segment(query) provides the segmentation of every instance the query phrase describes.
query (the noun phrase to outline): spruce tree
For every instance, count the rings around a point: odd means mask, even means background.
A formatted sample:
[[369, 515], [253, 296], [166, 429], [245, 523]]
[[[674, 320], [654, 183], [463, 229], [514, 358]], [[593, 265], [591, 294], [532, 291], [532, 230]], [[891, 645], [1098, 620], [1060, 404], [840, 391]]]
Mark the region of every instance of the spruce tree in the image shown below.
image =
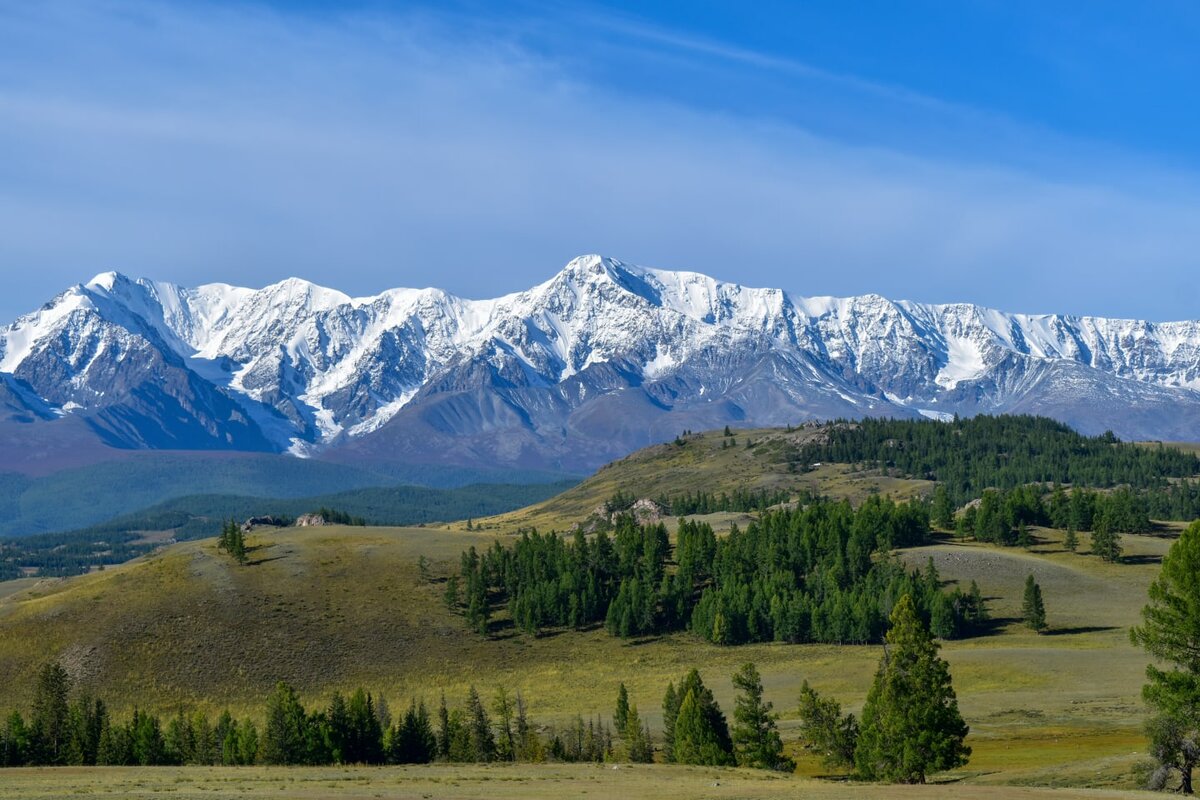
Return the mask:
[[791, 770], [795, 765], [783, 755], [783, 748], [776, 724], [777, 715], [772, 712], [772, 704], [764, 700], [762, 681], [757, 669], [753, 663], [747, 663], [732, 677], [733, 685], [739, 692], [735, 700], [734, 724], [731, 732], [738, 766], [766, 769]]
[[1131, 640], [1169, 668], [1165, 669], [1153, 663], [1146, 667], [1147, 681], [1142, 696], [1155, 711], [1149, 729], [1153, 752], [1164, 782], [1169, 773], [1178, 772], [1181, 793], [1192, 794], [1192, 772], [1200, 757], [1196, 742], [1200, 741], [1200, 648], [1196, 644], [1200, 623], [1200, 525], [1199, 521], [1189, 526], [1172, 546], [1163, 560], [1159, 576], [1149, 587], [1149, 601], [1142, 611], [1143, 624], [1130, 629]]
[[1031, 573], [1026, 579], [1022, 607], [1022, 617], [1026, 626], [1039, 633], [1043, 632], [1047, 627], [1046, 617], [1042, 594], [1040, 587], [1036, 582], [1034, 577]]
[[921, 621], [911, 596], [906, 594], [899, 601], [891, 613], [884, 654], [863, 708], [861, 728], [855, 755], [858, 772], [867, 779], [906, 783], [924, 783], [928, 774], [965, 765], [971, 751], [964, 741], [969, 729], [959, 713], [948, 666], [938, 655], [938, 646]]

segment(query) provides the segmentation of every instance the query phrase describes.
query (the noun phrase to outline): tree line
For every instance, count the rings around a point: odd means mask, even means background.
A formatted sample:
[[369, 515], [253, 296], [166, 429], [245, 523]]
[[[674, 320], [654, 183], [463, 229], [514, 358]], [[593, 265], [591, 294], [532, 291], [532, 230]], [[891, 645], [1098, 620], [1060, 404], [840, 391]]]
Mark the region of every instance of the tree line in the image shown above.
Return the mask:
[[509, 547], [496, 542], [481, 554], [472, 547], [462, 554], [458, 573], [447, 580], [445, 599], [477, 632], [488, 634], [495, 613], [504, 606], [517, 629], [534, 635], [551, 628], [584, 628], [601, 622], [612, 635], [627, 638], [687, 629], [718, 645], [770, 641], [790, 642], [863, 643], [880, 641], [887, 626], [887, 613], [900, 595], [911, 595], [921, 616], [939, 637], [952, 638], [972, 634], [987, 617], [978, 588], [945, 590], [931, 563], [925, 571], [907, 569], [890, 551], [924, 542], [929, 532], [928, 508], [922, 500], [900, 503], [874, 495], [854, 509], [847, 501], [816, 500], [802, 507], [774, 509], [718, 539], [709, 524], [681, 518], [673, 548], [663, 524], [638, 525], [629, 515], [618, 516], [612, 538], [604, 530], [589, 538], [578, 530], [570, 541], [560, 535], [526, 531]]
[[1108, 561], [1118, 561], [1121, 554], [1119, 533], [1145, 533], [1153, 529], [1145, 499], [1126, 486], [1106, 492], [1075, 487], [1068, 491], [1060, 486], [1027, 485], [1007, 490], [985, 490], [978, 502], [969, 504], [957, 514], [943, 486], [935, 490], [931, 503], [931, 520], [939, 528], [956, 531], [959, 536], [1007, 546], [1028, 546], [1032, 544], [1028, 526], [1049, 526], [1067, 531], [1065, 545], [1072, 551], [1078, 546], [1077, 532], [1089, 531], [1092, 535], [1092, 552]]
[[[214, 722], [205, 715], [179, 713], [167, 720], [137, 709], [125, 723], [112, 720], [103, 702], [83, 692], [73, 694], [71, 677], [56, 661], [40, 671], [28, 719], [14, 711], [0, 730], [0, 766], [47, 765], [248, 765], [413, 764], [434, 762], [655, 761], [656, 743], [622, 682], [611, 719], [577, 717], [562, 729], [534, 724], [521, 695], [498, 687], [488, 705], [472, 686], [464, 704], [450, 709], [443, 697], [432, 715], [423, 700], [412, 699], [406, 711], [394, 720], [385, 702], [360, 689], [347, 698], [335, 693], [327, 707], [308, 711], [292, 687], [280, 681], [266, 700], [261, 731], [251, 719], [236, 720], [227, 710]], [[926, 774], [964, 765], [971, 751], [963, 742], [969, 730], [960, 717], [948, 670], [910, 595], [902, 595], [891, 612], [887, 644], [860, 720], [842, 716], [836, 704], [822, 699], [805, 682], [800, 699], [803, 745], [823, 753], [833, 763], [854, 764], [857, 775], [870, 780], [923, 783]], [[753, 663], [746, 663], [731, 677], [735, 695], [732, 726], [696, 668], [668, 686], [663, 698], [662, 762], [792, 771], [796, 764], [786, 756], [773, 705], [765, 699], [761, 676]]]
[[788, 462], [805, 465], [822, 462], [848, 463], [894, 471], [912, 477], [936, 481], [944, 486], [955, 508], [981, 497], [986, 488], [1011, 489], [1028, 484], [1067, 485], [1095, 488], [1129, 487], [1146, 495], [1158, 518], [1192, 519], [1200, 508], [1200, 490], [1190, 484], [1185, 491], [1171, 481], [1200, 476], [1200, 457], [1162, 444], [1147, 446], [1121, 442], [1110, 433], [1087, 437], [1049, 418], [1014, 415], [982, 415], [950, 422], [866, 418], [858, 421], [839, 420], [819, 427], [820, 435], [790, 447]]

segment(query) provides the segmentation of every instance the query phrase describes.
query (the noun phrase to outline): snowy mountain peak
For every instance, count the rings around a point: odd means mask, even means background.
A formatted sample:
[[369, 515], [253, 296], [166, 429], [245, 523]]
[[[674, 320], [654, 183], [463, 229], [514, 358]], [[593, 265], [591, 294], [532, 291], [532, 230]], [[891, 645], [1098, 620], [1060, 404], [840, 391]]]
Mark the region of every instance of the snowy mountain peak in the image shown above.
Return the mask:
[[129, 279], [120, 273], [115, 271], [106, 271], [98, 274], [84, 285], [86, 288], [95, 289], [99, 289], [105, 291], [111, 291], [118, 282], [128, 282]]
[[257, 290], [215, 283], [189, 288], [105, 272], [0, 330], [0, 373], [9, 373], [49, 407], [85, 416], [123, 446], [155, 446], [154, 441], [201, 441], [236, 448], [251, 442], [307, 452], [416, 429], [437, 431], [452, 452], [458, 438], [491, 442], [490, 459], [539, 463], [568, 442], [593, 430], [603, 455], [672, 436], [684, 427], [718, 427], [727, 422], [781, 424], [815, 416], [968, 414], [1009, 410], [1046, 412], [1087, 430], [1111, 429], [1127, 436], [1197, 439], [1200, 430], [1200, 322], [1157, 323], [1084, 317], [1009, 314], [969, 304], [928, 305], [869, 295], [846, 298], [792, 296], [777, 288], [750, 288], [693, 272], [648, 269], [596, 254], [576, 257], [549, 280], [525, 291], [490, 300], [466, 300], [437, 289], [393, 289], [362, 299], [294, 277]]

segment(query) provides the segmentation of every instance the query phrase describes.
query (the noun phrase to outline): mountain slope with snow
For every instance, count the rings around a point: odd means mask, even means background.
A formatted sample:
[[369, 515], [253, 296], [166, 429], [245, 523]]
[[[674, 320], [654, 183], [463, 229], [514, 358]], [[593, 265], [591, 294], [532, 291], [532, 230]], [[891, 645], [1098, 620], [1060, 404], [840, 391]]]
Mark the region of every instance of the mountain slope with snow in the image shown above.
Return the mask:
[[1009, 314], [966, 304], [934, 305], [891, 301], [882, 297], [806, 298], [718, 281], [701, 274], [645, 269], [598, 256], [584, 256], [538, 287], [496, 299], [468, 301], [435, 289], [398, 289], [359, 299], [294, 278], [257, 290], [214, 284], [189, 289], [108, 272], [67, 291], [0, 331], [0, 400], [28, 425], [53, 425], [67, 416], [80, 421], [109, 447], [287, 451], [342, 460], [392, 460], [584, 470], [684, 430], [743, 424], [769, 425], [836, 416], [932, 416], [1018, 411], [1053, 415], [1088, 433], [1110, 429], [1127, 438], [1200, 439], [1200, 322], [1161, 323], [1082, 317]]

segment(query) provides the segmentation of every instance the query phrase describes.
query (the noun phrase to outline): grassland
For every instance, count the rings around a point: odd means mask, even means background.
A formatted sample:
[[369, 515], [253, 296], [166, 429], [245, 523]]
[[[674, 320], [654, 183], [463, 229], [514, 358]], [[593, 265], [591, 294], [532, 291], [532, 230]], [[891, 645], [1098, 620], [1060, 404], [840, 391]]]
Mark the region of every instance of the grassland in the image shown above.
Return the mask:
[[[434, 700], [441, 689], [455, 703], [472, 684], [520, 689], [539, 724], [563, 724], [576, 713], [608, 715], [619, 682], [628, 684], [632, 699], [656, 727], [663, 688], [693, 666], [699, 666], [725, 708], [732, 708], [731, 674], [746, 660], [757, 662], [787, 741], [795, 741], [795, 699], [803, 679], [857, 711], [881, 653], [878, 647], [760, 645], [721, 648], [682, 634], [623, 643], [599, 630], [533, 637], [502, 631], [489, 641], [472, 634], [441, 604], [442, 585], [419, 574], [418, 556], [430, 558], [434, 574], [448, 571], [464, 546], [489, 544], [493, 534], [431, 529], [323, 528], [251, 535], [251, 563], [243, 568], [216, 552], [212, 540], [184, 543], [122, 567], [59, 582], [39, 582], [0, 600], [0, 710], [26, 705], [35, 671], [46, 659], [61, 658], [81, 683], [108, 698], [118, 715], [137, 705], [169, 712], [178, 707], [258, 713], [263, 695], [277, 678], [295, 683], [307, 702], [326, 702], [331, 691], [365, 685], [400, 706], [412, 694]], [[1056, 531], [1036, 530], [1040, 543], [1031, 553], [947, 541], [903, 553], [914, 565], [933, 557], [944, 580], [977, 580], [992, 606], [996, 629], [992, 635], [945, 645], [975, 753], [968, 767], [953, 776], [967, 784], [1133, 787], [1135, 765], [1144, 755], [1139, 694], [1146, 659], [1126, 639], [1170, 538], [1125, 536], [1129, 563], [1113, 565], [1062, 550]], [[1023, 580], [1033, 572], [1043, 587], [1052, 631], [1039, 637], [1015, 622]], [[821, 775], [820, 765], [798, 752], [801, 776]]]
[[[880, 493], [903, 499], [932, 490], [932, 482], [881, 475], [877, 470], [858, 471], [845, 464], [803, 465], [810, 471], [792, 471], [786, 460], [786, 446], [821, 434], [818, 429], [801, 427], [790, 431], [778, 429], [734, 430], [736, 446], [722, 446], [728, 441], [720, 431], [688, 435], [682, 445], [670, 443], [646, 448], [607, 466], [568, 491], [546, 501], [515, 511], [472, 522], [476, 527], [507, 534], [527, 526], [545, 530], [565, 530], [588, 517], [619, 491], [641, 498], [671, 497], [702, 491], [717, 494], [735, 489], [805, 491], [859, 501], [869, 494]], [[465, 528], [460, 522], [453, 529]]]
[[[325, 704], [331, 693], [365, 686], [398, 708], [412, 696], [461, 702], [471, 685], [521, 690], [538, 725], [561, 726], [578, 714], [608, 716], [621, 681], [657, 734], [663, 690], [692, 666], [699, 667], [725, 709], [733, 709], [731, 674], [747, 660], [757, 663], [798, 769], [796, 776], [658, 767], [609, 769], [590, 766], [392, 768], [371, 770], [23, 770], [0, 775], [0, 796], [43, 798], [89, 793], [126, 796], [159, 792], [179, 797], [510, 797], [757, 797], [793, 794], [808, 797], [1113, 797], [1076, 788], [1133, 789], [1145, 753], [1140, 692], [1147, 657], [1127, 642], [1150, 583], [1179, 526], [1163, 526], [1156, 536], [1123, 536], [1126, 560], [1114, 566], [1087, 555], [1086, 534], [1079, 555], [1064, 551], [1059, 531], [1034, 529], [1037, 545], [1028, 551], [943, 540], [900, 554], [915, 567], [932, 558], [945, 582], [978, 582], [994, 616], [990, 635], [944, 644], [974, 751], [970, 763], [935, 787], [863, 787], [827, 780], [826, 769], [797, 747], [796, 699], [803, 680], [858, 712], [881, 654], [881, 647], [765, 644], [723, 649], [684, 634], [621, 642], [597, 629], [529, 637], [501, 626], [489, 640], [469, 632], [442, 604], [443, 581], [467, 546], [485, 547], [523, 527], [565, 530], [619, 491], [641, 497], [752, 488], [810, 490], [857, 500], [875, 492], [904, 497], [928, 491], [932, 485], [832, 463], [794, 472], [786, 462], [787, 444], [818, 432], [798, 431], [736, 431], [738, 446], [728, 447], [720, 434], [698, 435], [632, 455], [553, 499], [510, 514], [435, 527], [282, 529], [253, 532], [249, 565], [239, 567], [208, 540], [181, 543], [121, 566], [71, 579], [0, 582], [0, 712], [27, 705], [37, 668], [59, 658], [81, 685], [106, 698], [118, 717], [137, 706], [171, 714], [176, 708], [258, 715], [265, 695], [277, 679], [295, 684], [307, 704]], [[1033, 573], [1043, 588], [1051, 630], [1037, 636], [1017, 620], [1024, 580]], [[718, 529], [750, 520], [746, 514], [706, 515]], [[1068, 787], [1060, 794], [1016, 787]]]
[[75, 768], [13, 770], [0, 783], [0, 797], [28, 800], [61, 800], [80, 796], [121, 797], [165, 796], [182, 800], [224, 800], [283, 797], [310, 800], [370, 798], [436, 798], [444, 800], [475, 798], [518, 799], [555, 798], [690, 800], [757, 800], [770, 797], [800, 797], [813, 800], [950, 800], [1118, 800], [1153, 797], [1142, 792], [973, 786], [956, 783], [921, 786], [871, 786], [822, 782], [758, 771], [656, 766], [541, 765], [435, 766], [420, 767], [295, 769], [277, 768]]

